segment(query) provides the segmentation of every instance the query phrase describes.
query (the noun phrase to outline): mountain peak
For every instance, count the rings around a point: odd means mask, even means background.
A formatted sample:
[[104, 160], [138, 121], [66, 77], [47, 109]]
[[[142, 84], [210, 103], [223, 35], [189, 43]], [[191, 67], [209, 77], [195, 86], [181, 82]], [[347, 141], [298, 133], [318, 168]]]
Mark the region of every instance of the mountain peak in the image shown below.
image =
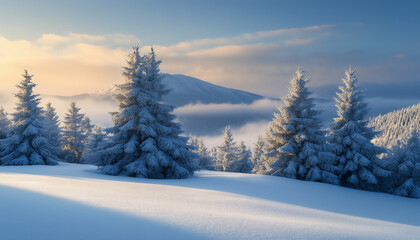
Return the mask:
[[200, 103], [206, 104], [215, 103], [222, 103], [239, 104], [243, 103], [248, 104], [266, 97], [259, 95], [243, 91], [220, 86], [189, 76], [178, 74], [170, 75], [172, 74], [163, 74], [163, 80], [168, 89], [172, 89], [172, 91], [167, 95], [163, 97], [164, 101], [176, 106], [181, 106], [189, 104]]
[[[162, 73], [163, 81], [166, 85], [168, 89], [171, 89], [170, 93], [163, 97], [163, 101], [177, 107], [186, 105], [199, 103], [208, 104], [219, 104], [223, 103], [236, 104], [249, 104], [257, 100], [263, 99], [266, 97], [249, 92], [223, 87], [192, 77], [180, 74], [173, 74]], [[94, 95], [99, 96], [111, 96], [112, 92], [115, 91], [115, 85], [114, 87], [108, 88], [95, 92]]]

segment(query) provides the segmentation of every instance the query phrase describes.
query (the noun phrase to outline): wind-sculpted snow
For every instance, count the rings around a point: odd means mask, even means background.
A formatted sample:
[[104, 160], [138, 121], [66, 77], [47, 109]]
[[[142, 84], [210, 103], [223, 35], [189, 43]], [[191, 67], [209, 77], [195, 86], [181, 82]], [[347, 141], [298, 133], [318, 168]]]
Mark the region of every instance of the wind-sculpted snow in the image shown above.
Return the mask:
[[1, 239], [61, 240], [76, 239], [284, 239], [417, 239], [420, 234], [420, 200], [401, 197], [380, 193], [362, 191], [325, 184], [268, 176], [208, 171], [200, 171], [193, 177], [181, 180], [158, 180], [108, 176], [97, 173], [94, 166], [63, 163], [57, 166], [42, 166], [0, 167], [0, 233]]

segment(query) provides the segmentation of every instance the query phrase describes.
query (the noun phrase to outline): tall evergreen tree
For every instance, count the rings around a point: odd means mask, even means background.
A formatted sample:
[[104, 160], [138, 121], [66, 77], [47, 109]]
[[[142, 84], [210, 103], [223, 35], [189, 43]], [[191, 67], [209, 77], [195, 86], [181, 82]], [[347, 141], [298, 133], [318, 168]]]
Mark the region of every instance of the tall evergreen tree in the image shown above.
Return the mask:
[[80, 108], [76, 106], [76, 102], [72, 102], [68, 111], [65, 115], [64, 120], [64, 129], [63, 134], [64, 144], [63, 149], [66, 154], [65, 161], [72, 163], [79, 163], [82, 158], [83, 153], [84, 149], [86, 136], [83, 131], [84, 131], [83, 120], [85, 116], [80, 112]]
[[243, 141], [242, 140], [238, 147], [237, 158], [238, 158], [236, 162], [235, 163], [234, 171], [236, 172], [247, 173], [251, 173], [252, 169], [253, 169], [253, 165], [251, 161], [251, 153]]
[[[198, 138], [193, 136], [190, 136], [187, 141], [187, 145], [189, 148], [191, 152], [197, 153], [198, 151]], [[199, 157], [198, 154], [194, 161], [195, 167], [196, 169], [200, 169], [199, 162], [200, 155]]]
[[97, 159], [94, 158], [94, 155], [96, 152], [104, 150], [107, 146], [108, 142], [108, 137], [101, 127], [97, 126], [95, 126], [93, 130], [89, 136], [86, 143], [85, 150], [83, 156], [83, 163], [93, 164], [97, 164]]
[[[11, 121], [9, 120], [8, 115], [5, 111], [3, 107], [0, 107], [0, 141], [8, 137], [9, 135], [11, 125]], [[1, 153], [3, 152], [4, 148], [0, 143], [0, 157], [2, 156]], [[8, 143], [3, 143], [6, 144]]]
[[325, 134], [321, 129], [321, 122], [318, 118], [319, 112], [314, 109], [314, 100], [310, 97], [311, 93], [306, 86], [309, 80], [306, 77], [304, 71], [297, 69], [296, 76], [291, 81], [291, 87], [287, 96], [283, 100], [284, 104], [278, 108], [280, 114], [276, 113], [271, 125], [268, 138], [268, 146], [270, 149], [269, 157], [275, 157], [276, 159], [270, 166], [269, 174], [279, 176], [284, 176], [304, 180], [325, 182], [338, 184], [338, 179], [334, 172], [334, 162], [337, 156], [327, 151]]
[[196, 137], [190, 136], [189, 141], [188, 139], [188, 144], [191, 148], [191, 151], [197, 154], [197, 165], [199, 169], [206, 169], [210, 170], [214, 169], [214, 165], [211, 157], [204, 143], [204, 140]]
[[33, 93], [33, 88], [37, 85], [32, 82], [32, 76], [25, 70], [23, 75], [24, 79], [16, 86], [20, 89], [16, 95], [18, 100], [17, 104], [16, 111], [13, 115], [13, 120], [14, 124], [11, 130], [11, 134], [0, 142], [0, 143], [4, 148], [0, 161], [2, 165], [55, 165], [59, 159], [53, 146], [49, 140], [50, 132], [46, 125], [46, 120], [43, 115], [43, 111], [39, 104], [40, 100], [39, 95]]
[[221, 146], [217, 147], [219, 148], [216, 164], [216, 170], [223, 171], [234, 171], [235, 169], [235, 163], [238, 159], [237, 152], [238, 152], [238, 148], [236, 145], [236, 143], [233, 138], [231, 133], [230, 126], [226, 126], [224, 132], [224, 140]]
[[216, 169], [217, 167], [217, 158], [218, 154], [217, 147], [212, 147], [209, 152], [209, 156], [211, 159], [213, 165], [213, 169]]
[[110, 130], [112, 134], [110, 146], [106, 149], [98, 153], [97, 158], [101, 160], [98, 168], [105, 174], [152, 178], [184, 178], [192, 175], [195, 168], [194, 162], [195, 154], [190, 151], [186, 143], [187, 139], [179, 135], [182, 133], [180, 124], [174, 122], [175, 117], [172, 113], [173, 107], [162, 103], [162, 96], [168, 93], [158, 69], [161, 62], [156, 60], [154, 51], [145, 56], [141, 56], [138, 47], [134, 47], [132, 53], [128, 56], [127, 66], [123, 68], [123, 76], [126, 82], [116, 86], [118, 91], [114, 97], [119, 104], [119, 111], [113, 114], [114, 127]]
[[63, 142], [62, 135], [62, 130], [60, 126], [60, 121], [58, 116], [57, 115], [56, 110], [52, 105], [51, 103], [47, 103], [44, 115], [46, 119], [47, 127], [50, 133], [49, 138], [49, 142], [53, 145], [55, 150], [56, 150], [56, 155], [62, 157], [63, 153], [62, 152], [62, 146]]
[[383, 164], [377, 155], [385, 152], [385, 149], [374, 145], [370, 142], [377, 133], [367, 126], [367, 121], [364, 119], [368, 111], [367, 105], [364, 99], [364, 94], [357, 85], [357, 79], [355, 75], [355, 71], [350, 67], [345, 73], [346, 77], [342, 79], [345, 85], [339, 87], [340, 91], [335, 99], [338, 110], [337, 112], [338, 116], [332, 124], [330, 133], [331, 141], [336, 148], [336, 152], [339, 157], [339, 163], [341, 184], [350, 187], [372, 190], [376, 190], [378, 186], [378, 177], [385, 177], [391, 173], [383, 168]]
[[278, 118], [277, 113], [274, 113], [274, 118], [269, 124], [267, 130], [263, 139], [264, 144], [263, 153], [258, 164], [254, 169], [256, 174], [271, 174], [272, 170], [271, 165], [272, 164], [279, 159], [279, 155], [276, 150], [282, 146], [282, 141], [278, 134], [279, 130], [278, 121], [273, 120]]
[[11, 126], [11, 122], [8, 117], [8, 115], [2, 106], [1, 108], [0, 106], [0, 139], [5, 139], [8, 135], [9, 129]]
[[94, 129], [95, 125], [91, 123], [91, 121], [89, 117], [85, 116], [84, 117], [81, 124], [82, 124], [82, 131], [85, 136], [86, 141], [90, 136], [90, 135]]
[[257, 141], [254, 145], [251, 161], [254, 167], [253, 168], [252, 173], [260, 173], [261, 171], [262, 165], [264, 165], [265, 159], [265, 143], [262, 137], [260, 136], [258, 136]]
[[203, 139], [199, 139], [198, 142], [198, 149], [196, 153], [198, 154], [199, 158], [199, 165], [201, 169], [213, 170], [214, 168], [214, 162], [207, 148], [206, 147]]
[[404, 141], [401, 146], [395, 148], [391, 158], [392, 170], [393, 168], [395, 172], [392, 177], [391, 186], [390, 192], [397, 195], [408, 197], [420, 198], [420, 142], [419, 135], [416, 129], [412, 128], [412, 132], [410, 137]]

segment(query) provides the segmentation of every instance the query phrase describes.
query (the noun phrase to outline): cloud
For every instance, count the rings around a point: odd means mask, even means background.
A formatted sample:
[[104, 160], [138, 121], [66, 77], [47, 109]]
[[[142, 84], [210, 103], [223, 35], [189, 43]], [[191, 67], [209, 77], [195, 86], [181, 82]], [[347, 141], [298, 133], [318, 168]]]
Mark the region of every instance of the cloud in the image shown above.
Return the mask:
[[[34, 82], [38, 84], [36, 91], [39, 93], [69, 95], [85, 92], [90, 92], [110, 86], [120, 81], [120, 69], [126, 58], [127, 50], [130, 46], [125, 41], [130, 41], [135, 38], [130, 35], [125, 36], [120, 34], [97, 36], [70, 33], [66, 35], [45, 34], [38, 39], [32, 42], [24, 40], [9, 40], [0, 36], [0, 88], [10, 96], [13, 88], [21, 79], [21, 75], [24, 69], [27, 69], [30, 73], [34, 75]], [[125, 47], [116, 47], [116, 45]]]
[[175, 109], [174, 113], [177, 115], [177, 120], [183, 124], [183, 127], [186, 134], [193, 134], [198, 136], [213, 135], [218, 134], [223, 130], [225, 126], [229, 125], [235, 128], [241, 127], [249, 122], [270, 121], [274, 112], [281, 102], [276, 100], [263, 99], [255, 101], [251, 104], [197, 104], [189, 105]]
[[260, 112], [265, 112], [272, 109], [278, 107], [281, 101], [278, 100], [262, 99], [253, 102], [252, 104], [225, 104], [227, 103], [221, 104], [191, 104], [181, 107], [177, 108], [176, 111], [181, 113], [185, 115], [196, 115], [194, 114], [202, 115], [207, 113], [216, 114], [222, 114], [226, 112], [231, 112], [231, 113], [247, 111]]
[[116, 44], [130, 44], [135, 43], [140, 41], [136, 36], [129, 34], [119, 34], [97, 35], [82, 34], [74, 33], [70, 33], [67, 35], [47, 34], [43, 34], [40, 38], [35, 41], [36, 44], [41, 45], [53, 45], [71, 43], [95, 43]]
[[98, 36], [83, 34], [81, 34], [70, 33], [66, 36], [62, 35], [50, 34], [43, 34], [37, 41], [36, 39], [36, 43], [43, 45], [51, 45], [67, 43], [72, 42], [101, 42], [105, 40], [105, 36], [96, 35]]
[[234, 37], [212, 38], [200, 39], [196, 40], [181, 42], [177, 44], [168, 47], [176, 51], [181, 51], [190, 50], [196, 47], [206, 47], [220, 45], [226, 45], [241, 44], [253, 41], [285, 35], [294, 37], [309, 34], [320, 33], [325, 33], [325, 32], [333, 29], [335, 25], [316, 25], [307, 27], [297, 28], [279, 29], [267, 31], [260, 31], [252, 33], [245, 33]]

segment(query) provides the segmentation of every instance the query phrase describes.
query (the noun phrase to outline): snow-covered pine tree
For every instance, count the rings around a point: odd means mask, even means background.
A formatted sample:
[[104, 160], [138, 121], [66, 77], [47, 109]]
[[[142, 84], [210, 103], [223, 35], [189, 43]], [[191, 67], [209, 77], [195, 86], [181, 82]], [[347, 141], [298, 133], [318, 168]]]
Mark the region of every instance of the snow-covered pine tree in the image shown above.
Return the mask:
[[92, 132], [95, 126], [96, 125], [91, 124], [91, 121], [89, 117], [85, 116], [84, 117], [82, 121], [82, 131], [85, 136], [86, 141], [90, 136], [90, 135]]
[[216, 169], [217, 162], [217, 158], [218, 154], [217, 147], [212, 147], [209, 152], [209, 156], [212, 162], [213, 168], [214, 169]]
[[[189, 148], [191, 152], [197, 153], [198, 151], [198, 138], [190, 135], [190, 136], [187, 141], [187, 145]], [[197, 156], [194, 161], [195, 167], [196, 169], [200, 169], [199, 162], [200, 162], [199, 158], [201, 157], [197, 155]]]
[[376, 156], [385, 152], [386, 149], [376, 146], [370, 142], [377, 133], [367, 126], [368, 122], [364, 119], [368, 111], [367, 105], [364, 99], [364, 94], [357, 85], [357, 79], [355, 75], [355, 71], [350, 67], [345, 73], [346, 77], [342, 79], [345, 85], [339, 87], [340, 91], [335, 99], [337, 108], [337, 113], [338, 117], [334, 119], [330, 129], [331, 142], [336, 149], [336, 153], [339, 158], [340, 178], [342, 186], [371, 190], [377, 190], [378, 185], [378, 181], [377, 177], [384, 177], [390, 174], [390, 171], [384, 170], [382, 161]]
[[411, 136], [402, 143], [401, 146], [395, 146], [391, 159], [392, 168], [394, 171], [391, 182], [392, 184], [390, 191], [393, 195], [394, 194], [407, 197], [420, 198], [420, 142], [419, 135], [416, 129], [412, 128]]
[[237, 161], [235, 163], [234, 171], [236, 172], [247, 173], [251, 173], [252, 169], [253, 169], [253, 165], [251, 161], [251, 153], [243, 141], [242, 140], [238, 147], [237, 157], [238, 157]]
[[199, 165], [201, 169], [213, 170], [214, 168], [214, 162], [212, 157], [211, 157], [209, 152], [205, 145], [204, 141], [203, 139], [199, 139], [198, 142], [198, 149], [196, 153], [199, 155]]
[[172, 113], [173, 107], [162, 103], [162, 96], [168, 93], [159, 72], [159, 66], [162, 61], [157, 61], [153, 49], [147, 56], [141, 56], [138, 47], [133, 47], [133, 52], [128, 56], [127, 66], [123, 68], [123, 76], [126, 82], [116, 86], [118, 92], [113, 96], [119, 104], [119, 111], [113, 114], [114, 127], [110, 130], [112, 134], [109, 147], [99, 152], [97, 158], [101, 159], [99, 170], [106, 174], [117, 175], [125, 175], [135, 177], [158, 178], [184, 178], [192, 175], [195, 168], [194, 159], [196, 155], [190, 151], [186, 143], [188, 138], [179, 136], [182, 132], [180, 124], [174, 122], [175, 117]]
[[334, 162], [337, 157], [326, 149], [326, 139], [325, 134], [321, 129], [321, 122], [318, 118], [319, 112], [314, 109], [314, 99], [310, 97], [311, 93], [306, 85], [309, 81], [306, 76], [304, 70], [298, 69], [295, 76], [291, 81], [291, 87], [287, 96], [283, 100], [284, 104], [278, 108], [280, 113], [275, 113], [268, 136], [269, 157], [274, 157], [278, 158], [270, 165], [271, 169], [267, 172], [272, 175], [289, 177], [303, 180], [316, 181], [338, 184], [338, 179], [334, 172]]
[[49, 142], [53, 145], [55, 150], [56, 150], [56, 155], [61, 157], [63, 156], [62, 147], [63, 142], [62, 135], [62, 130], [60, 126], [60, 121], [55, 109], [50, 102], [48, 103], [47, 103], [44, 115], [46, 119], [47, 125], [46, 125], [50, 133], [49, 138]]
[[197, 159], [197, 164], [199, 169], [206, 169], [210, 170], [214, 169], [214, 165], [212, 159], [209, 154], [209, 152], [206, 147], [203, 139], [192, 136], [191, 135], [188, 141], [188, 145], [191, 147], [191, 151], [197, 154], [198, 158]]
[[[7, 138], [9, 135], [11, 125], [11, 121], [9, 120], [8, 115], [5, 111], [3, 107], [0, 107], [0, 141], [3, 139]], [[0, 143], [0, 156], [1, 158], [1, 153], [4, 149]], [[6, 142], [5, 144], [7, 144]]]
[[47, 125], [42, 109], [39, 105], [40, 100], [39, 95], [33, 93], [33, 88], [37, 85], [32, 82], [32, 76], [25, 70], [23, 75], [24, 79], [16, 86], [20, 89], [16, 95], [18, 100], [17, 104], [16, 111], [13, 115], [13, 126], [11, 129], [11, 134], [1, 141], [0, 143], [4, 148], [0, 161], [2, 165], [55, 165], [59, 159], [53, 146], [49, 140], [50, 132], [46, 125]]
[[193, 148], [198, 148], [198, 138], [194, 136], [191, 136], [190, 134], [189, 140], [188, 138], [187, 144]]
[[230, 126], [226, 126], [224, 132], [224, 140], [221, 146], [217, 147], [219, 148], [216, 164], [216, 170], [223, 171], [236, 171], [235, 167], [236, 167], [235, 163], [238, 159], [237, 152], [238, 152], [238, 148], [236, 145], [236, 143], [233, 138], [231, 133]]
[[262, 165], [264, 165], [265, 159], [265, 150], [264, 152], [265, 147], [265, 143], [262, 137], [260, 136], [259, 135], [253, 149], [251, 161], [254, 167], [253, 168], [252, 173], [260, 173]]
[[65, 114], [63, 124], [64, 122], [63, 138], [64, 142], [63, 149], [66, 155], [64, 160], [71, 163], [79, 163], [82, 158], [83, 153], [84, 149], [86, 136], [83, 131], [84, 131], [84, 127], [82, 123], [84, 118], [84, 114], [80, 113], [80, 108], [76, 106], [76, 102], [72, 102], [69, 109], [68, 108], [68, 113]]
[[268, 175], [271, 174], [272, 168], [269, 166], [273, 163], [279, 158], [279, 155], [276, 150], [280, 148], [282, 143], [281, 140], [278, 135], [279, 129], [278, 122], [274, 120], [276, 117], [277, 113], [274, 113], [275, 118], [274, 116], [273, 120], [269, 123], [268, 128], [266, 131], [265, 136], [263, 139], [264, 143], [263, 153], [264, 153], [258, 165], [256, 166], [255, 171], [256, 174], [264, 174]]
[[9, 120], [7, 112], [5, 111], [3, 107], [0, 107], [0, 139], [5, 139], [8, 135], [9, 129], [11, 126], [11, 121]]
[[92, 132], [89, 134], [83, 155], [83, 163], [93, 164], [97, 164], [97, 159], [94, 158], [94, 155], [96, 152], [104, 150], [107, 146], [108, 142], [108, 137], [101, 127], [97, 126], [95, 126]]

